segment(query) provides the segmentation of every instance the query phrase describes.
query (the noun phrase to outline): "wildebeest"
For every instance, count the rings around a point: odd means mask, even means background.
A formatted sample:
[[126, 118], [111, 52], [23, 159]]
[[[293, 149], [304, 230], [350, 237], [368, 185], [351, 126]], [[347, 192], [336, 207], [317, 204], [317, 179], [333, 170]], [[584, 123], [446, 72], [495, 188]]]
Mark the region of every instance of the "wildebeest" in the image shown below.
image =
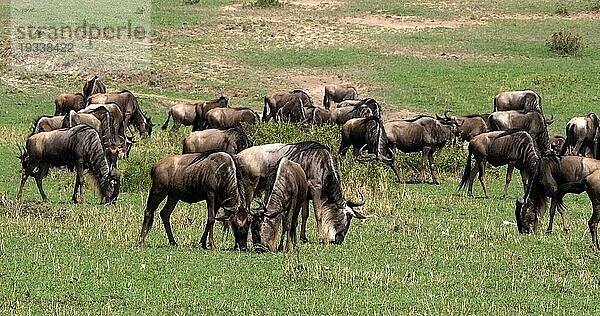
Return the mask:
[[457, 136], [460, 141], [471, 141], [471, 139], [477, 135], [484, 133], [488, 131], [488, 127], [483, 115], [476, 114], [461, 116], [451, 116], [451, 119], [455, 120], [460, 126], [457, 127]]
[[85, 99], [83, 95], [79, 93], [75, 94], [67, 93], [62, 93], [55, 98], [55, 116], [61, 115], [65, 115], [67, 113], [71, 110], [78, 111], [85, 107]]
[[104, 104], [113, 103], [117, 104], [123, 114], [123, 123], [127, 131], [130, 125], [134, 125], [142, 137], [147, 137], [151, 136], [152, 129], [153, 125], [150, 117], [143, 113], [139, 107], [137, 99], [133, 93], [127, 90], [123, 90], [119, 92], [94, 94], [87, 99], [87, 104]]
[[[251, 201], [254, 196], [265, 189], [265, 177], [272, 169], [276, 167], [279, 160], [284, 157], [301, 165], [307, 177], [309, 185], [309, 199], [313, 200], [319, 238], [325, 244], [334, 243], [339, 244], [343, 242], [349, 228], [350, 220], [354, 217], [361, 219], [367, 218], [353, 208], [364, 205], [364, 201], [357, 203], [344, 199], [336, 161], [328, 148], [317, 142], [302, 142], [294, 144], [271, 144], [251, 147], [240, 152], [237, 156], [242, 172], [242, 177], [247, 201]], [[303, 207], [301, 231], [301, 240], [306, 241], [306, 221], [308, 217], [308, 203]]]
[[209, 129], [202, 131], [193, 132], [186, 136], [183, 142], [183, 154], [190, 153], [197, 153], [217, 150], [226, 152], [232, 155], [234, 155], [247, 148], [253, 145], [243, 129], [239, 127], [236, 127], [225, 130], [213, 129]]
[[36, 134], [40, 132], [46, 132], [56, 130], [61, 128], [64, 118], [63, 114], [58, 116], [43, 116], [39, 117], [35, 120], [33, 124], [33, 128], [30, 136]]
[[330, 121], [341, 126], [349, 120], [355, 118], [364, 118], [372, 116], [381, 117], [381, 107], [378, 102], [373, 99], [368, 98], [361, 100], [360, 104], [355, 106], [350, 106], [332, 109], [330, 109]]
[[284, 237], [287, 237], [284, 251], [289, 253], [291, 241], [297, 248], [297, 240], [296, 229], [301, 208], [305, 205], [308, 191], [308, 184], [305, 172], [300, 165], [285, 158], [282, 158], [277, 167], [271, 171], [266, 180], [267, 186], [265, 197], [265, 203], [260, 202], [261, 208], [253, 214], [252, 231], [253, 244], [256, 251], [260, 252], [265, 251], [276, 251], [276, 239], [278, 235], [279, 225], [283, 226], [279, 248], [280, 252], [282, 250]]
[[584, 117], [575, 117], [570, 120], [569, 121], [566, 126], [566, 137], [565, 144], [561, 152], [561, 155], [570, 154], [585, 156], [587, 148], [591, 152], [593, 157], [598, 158], [596, 155], [595, 148], [598, 141], [597, 137], [600, 124], [599, 120], [595, 113], [590, 113]]
[[[276, 117], [276, 121], [278, 122], [295, 123], [302, 122], [307, 120], [306, 113], [306, 108], [300, 98], [289, 98], [277, 112]], [[311, 107], [310, 110], [314, 110]]]
[[358, 94], [356, 89], [354, 86], [347, 84], [340, 84], [336, 85], [328, 85], [324, 87], [324, 94], [323, 105], [325, 109], [329, 109], [331, 102], [339, 103], [345, 100], [354, 100], [358, 98]]
[[209, 111], [206, 115], [207, 128], [226, 129], [236, 127], [241, 127], [243, 122], [244, 123], [252, 125], [260, 121], [260, 116], [252, 109], [245, 107], [230, 107], [226, 108], [215, 108]]
[[28, 138], [25, 148], [20, 157], [23, 170], [22, 177], [17, 199], [21, 198], [23, 188], [29, 176], [34, 176], [39, 191], [44, 202], [48, 200], [43, 188], [42, 180], [48, 173], [50, 167], [66, 166], [70, 169], [75, 168], [77, 175], [72, 200], [77, 203], [77, 190], [83, 198], [83, 171], [88, 168], [99, 185], [101, 193], [101, 203], [114, 203], [119, 195], [120, 175], [117, 169], [110, 169], [98, 133], [91, 127], [84, 125], [78, 125], [71, 128], [38, 133]]
[[105, 131], [103, 130], [101, 121], [95, 116], [91, 114], [85, 113], [78, 113], [72, 110], [66, 115], [65, 114], [62, 124], [61, 128], [68, 128], [72, 127], [76, 125], [83, 124], [91, 127], [95, 129], [99, 134], [102, 141], [107, 137], [112, 138], [112, 135], [110, 133], [110, 125], [108, 126], [108, 130]]
[[561, 157], [553, 154], [542, 156], [538, 162], [538, 169], [532, 178], [531, 177], [524, 196], [524, 200], [518, 201], [515, 212], [518, 229], [520, 233], [532, 233], [536, 231], [543, 217], [547, 203], [547, 197], [551, 197], [550, 216], [547, 232], [551, 232], [555, 213], [557, 209], [561, 215], [562, 219], [563, 230], [568, 232], [569, 228], [568, 221], [564, 212], [564, 204], [558, 190], [561, 185], [571, 182], [576, 182], [586, 177], [596, 170], [600, 170], [600, 161], [594, 159], [575, 156], [565, 156]]
[[511, 129], [520, 129], [528, 132], [535, 141], [536, 143], [536, 147], [542, 154], [548, 152], [550, 149], [549, 139], [547, 126], [553, 123], [552, 116], [550, 119], [546, 119], [540, 112], [534, 112], [522, 113], [519, 111], [510, 110], [512, 111], [501, 111], [492, 113], [489, 117], [490, 125], [492, 131], [503, 131]]
[[[206, 128], [205, 123], [205, 115], [210, 110], [217, 107], [228, 107], [228, 99], [221, 95], [218, 99], [210, 101], [201, 101], [193, 103], [182, 103], [174, 105], [170, 109], [166, 120], [162, 126], [163, 130], [167, 129], [170, 118], [173, 117], [173, 123], [172, 130], [177, 131], [181, 125], [190, 126], [198, 125], [199, 128], [194, 127], [195, 130], [203, 129]], [[197, 117], [199, 121], [196, 121]]]
[[348, 121], [342, 126], [341, 133], [341, 141], [339, 151], [340, 156], [345, 156], [349, 147], [353, 145], [353, 153], [355, 157], [359, 157], [361, 149], [366, 149], [371, 158], [378, 160], [391, 167], [398, 181], [402, 181], [395, 164], [395, 155], [388, 145], [388, 138], [383, 123], [379, 117], [373, 117], [352, 119]]
[[[527, 132], [513, 129], [514, 130], [488, 132], [475, 136], [469, 143], [467, 160], [464, 172], [459, 186], [459, 190], [463, 188], [468, 183], [468, 195], [472, 197], [473, 184], [475, 176], [479, 173], [479, 180], [481, 184], [486, 198], [489, 197], [484, 180], [486, 164], [489, 162], [492, 166], [497, 166], [508, 165], [503, 195], [506, 199], [509, 184], [515, 167], [521, 172], [524, 188], [526, 188], [527, 178], [535, 173], [539, 157], [533, 140]], [[476, 161], [476, 165], [471, 169], [471, 162], [473, 156]]]
[[549, 137], [550, 146], [552, 151], [557, 154], [560, 154], [562, 151], [566, 141], [565, 138], [559, 135], [555, 135]]
[[105, 86], [102, 82], [99, 77], [95, 75], [94, 77], [88, 80], [87, 80], [82, 89], [84, 100], [86, 100], [91, 96], [95, 94], [104, 93], [107, 91]]
[[263, 117], [262, 118], [263, 122], [268, 122], [272, 117], [276, 122], [278, 118], [277, 114], [280, 109], [287, 103], [291, 100], [296, 99], [300, 101], [303, 107], [314, 107], [314, 106], [310, 97], [307, 93], [301, 90], [292, 90], [294, 91], [289, 91], [273, 93], [265, 96], [264, 99]]
[[91, 104], [78, 113], [84, 113], [91, 114], [101, 121], [103, 130], [110, 129], [110, 134], [112, 135], [112, 139], [108, 139], [110, 143], [115, 144], [118, 148], [119, 159], [126, 159], [129, 155], [131, 148], [135, 142], [133, 137], [127, 136], [125, 133], [125, 128], [122, 113], [117, 104], [113, 103], [108, 103], [106, 104]]
[[440, 117], [436, 118], [428, 116], [420, 116], [415, 118], [389, 122], [384, 124], [385, 131], [388, 137], [388, 145], [393, 151], [394, 147], [403, 152], [408, 153], [422, 151], [422, 159], [420, 175], [420, 180], [424, 182], [425, 176], [425, 171], [428, 161], [432, 179], [435, 184], [439, 184], [435, 176], [434, 155], [437, 151], [444, 147], [448, 141], [452, 140], [454, 134], [457, 126], [457, 122], [450, 119]]
[[[200, 241], [202, 248], [207, 249], [207, 238], [211, 249], [216, 250], [216, 245], [213, 238], [213, 227], [216, 220], [231, 222], [235, 238], [235, 249], [246, 250], [248, 230], [250, 226], [251, 216], [247, 211], [244, 196], [243, 188], [240, 184], [240, 171], [233, 157], [226, 152], [206, 152], [190, 154], [169, 156], [158, 161], [151, 170], [152, 185], [149, 192], [146, 207], [144, 211], [144, 218], [139, 239], [139, 245], [144, 246], [145, 238], [153, 223], [155, 211], [163, 200], [168, 198], [160, 213], [170, 245], [177, 245], [173, 235], [170, 220], [170, 216], [179, 200], [189, 203], [196, 203], [206, 200], [208, 213], [206, 226]], [[217, 218], [217, 212], [221, 207], [225, 212], [225, 216]]]
[[539, 95], [535, 92], [530, 90], [526, 90], [522, 91], [512, 91], [504, 92], [500, 93], [494, 97], [494, 112], [498, 111], [502, 111], [517, 110], [527, 113], [531, 111], [535, 111], [543, 114], [541, 103], [541, 99]]
[[588, 226], [590, 231], [593, 246], [596, 251], [600, 250], [600, 245], [598, 241], [598, 224], [600, 221], [600, 170], [597, 170], [580, 180], [575, 182], [570, 182], [560, 186], [557, 194], [561, 197], [568, 193], [580, 194], [585, 190], [592, 204], [592, 215], [588, 222]]

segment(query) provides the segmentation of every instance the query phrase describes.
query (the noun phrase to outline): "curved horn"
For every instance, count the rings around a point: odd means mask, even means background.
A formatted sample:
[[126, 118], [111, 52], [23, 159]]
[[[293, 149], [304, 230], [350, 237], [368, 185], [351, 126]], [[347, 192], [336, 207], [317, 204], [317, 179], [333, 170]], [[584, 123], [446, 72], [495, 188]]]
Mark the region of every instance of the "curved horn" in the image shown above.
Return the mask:
[[449, 112], [451, 112], [451, 110], [447, 110], [444, 112], [444, 116], [446, 119], [450, 119], [450, 117], [448, 115]]
[[363, 193], [359, 191], [359, 193], [361, 197], [361, 202], [356, 202], [349, 200], [347, 200], [347, 206], [351, 207], [349, 208], [359, 207], [365, 204], [364, 195]]
[[442, 120], [442, 116], [441, 118], [437, 113], [436, 115], [436, 119], [438, 120]]
[[550, 119], [547, 119], [545, 116], [544, 118], [547, 126], [548, 125], [549, 125], [553, 123], [554, 119], [553, 113], [552, 115], [551, 113]]

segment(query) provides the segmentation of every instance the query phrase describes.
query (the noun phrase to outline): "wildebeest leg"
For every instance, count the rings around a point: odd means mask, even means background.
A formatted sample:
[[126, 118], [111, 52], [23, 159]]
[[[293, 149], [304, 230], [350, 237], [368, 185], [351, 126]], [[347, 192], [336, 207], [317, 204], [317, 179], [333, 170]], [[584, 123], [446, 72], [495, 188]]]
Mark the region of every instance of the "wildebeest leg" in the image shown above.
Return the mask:
[[76, 178], [74, 190], [72, 197], [72, 202], [76, 204], [78, 202], [77, 199], [77, 192], [79, 188], [80, 193], [80, 197], [84, 198], [83, 197], [83, 163], [82, 161], [78, 161], [75, 167], [76, 171]]
[[[338, 154], [341, 157], [345, 157], [345, 156], [350, 145], [344, 138], [343, 136], [342, 138]], [[354, 155], [355, 157], [358, 156], [358, 150], [355, 146], [354, 148]]]
[[440, 184], [436, 178], [435, 171], [434, 157], [433, 156], [436, 150], [432, 148], [432, 149], [429, 150], [428, 155], [429, 167], [432, 179], [434, 184], [438, 185]]
[[568, 233], [570, 229], [569, 228], [568, 219], [567, 219], [563, 209], [559, 206], [560, 202], [557, 197], [553, 197], [551, 200], [549, 219], [549, 222], [548, 227], [546, 233], [551, 233], [553, 229], [553, 225], [554, 217], [557, 209], [561, 217], [562, 221], [563, 229], [566, 233]]
[[165, 204], [160, 212], [160, 214], [170, 245], [176, 246], [177, 244], [174, 238], [170, 221], [170, 217], [178, 201], [178, 199], [173, 196], [169, 196]]
[[177, 132], [180, 127], [182, 123], [182, 121], [174, 117], [173, 116], [173, 121], [174, 121], [171, 131], [173, 132]]
[[593, 188], [588, 186], [586, 189], [589, 198], [592, 202], [592, 215], [588, 222], [590, 232], [592, 239], [593, 246], [596, 251], [600, 250], [600, 245], [598, 241], [597, 232], [598, 228], [598, 224], [600, 221], [600, 192], [598, 192]]
[[427, 164], [428, 154], [430, 150], [430, 147], [424, 147], [422, 151], [422, 159], [421, 166], [420, 177], [419, 181], [421, 182], [425, 182], [425, 171]]
[[151, 228], [153, 224], [154, 217], [154, 213], [162, 201], [166, 197], [166, 193], [158, 192], [153, 188], [151, 188], [147, 201], [145, 210], [144, 211], [144, 218], [139, 239], [137, 244], [142, 247], [144, 246], [145, 238]]
[[309, 241], [308, 240], [306, 236], [306, 223], [309, 216], [309, 201], [307, 198], [302, 207], [302, 218], [301, 225], [300, 240], [305, 243]]
[[508, 166], [507, 167], [507, 171], [506, 176], [504, 189], [503, 194], [503, 198], [506, 199], [508, 194], [508, 188], [512, 178], [512, 174], [514, 170], [515, 165], [514, 162], [509, 162]]
[[29, 174], [24, 170], [23, 169], [21, 183], [18, 191], [16, 199], [19, 200], [21, 199], [23, 188], [29, 176]]
[[[585, 149], [586, 148], [582, 148], [583, 144], [583, 139], [581, 138], [579, 139], [578, 139], [576, 143], [574, 149], [574, 153], [575, 151], [576, 155], [583, 156], [585, 155]], [[583, 151], [581, 150], [583, 149]]]
[[470, 171], [469, 177], [469, 181], [468, 186], [469, 184], [468, 191], [468, 196], [471, 197], [473, 196], [473, 188], [474, 180], [477, 175], [480, 171], [479, 170], [479, 161], [476, 161], [475, 165], [473, 167]]
[[478, 174], [478, 178], [483, 189], [485, 198], [489, 198], [488, 192], [485, 183], [485, 176], [486, 160], [482, 160], [477, 162]]
[[300, 210], [298, 208], [302, 206], [298, 205], [297, 205], [295, 210], [290, 210], [293, 212], [289, 215], [292, 216], [290, 222], [290, 227], [289, 234], [288, 238], [291, 238], [295, 250], [296, 248], [296, 251], [298, 247], [297, 236], [298, 214]]
[[208, 237], [210, 249], [217, 249], [213, 239], [213, 233], [212, 235], [213, 228], [215, 221], [216, 212], [215, 207], [215, 197], [210, 193], [206, 201], [207, 203], [207, 208], [208, 212], [207, 221], [204, 232], [201, 238], [200, 242], [203, 249], [207, 249], [206, 243]]
[[34, 175], [38, 189], [42, 197], [42, 200], [44, 203], [48, 201], [47, 197], [43, 189], [42, 180], [48, 173], [49, 167], [47, 164], [40, 164], [38, 168], [38, 170]]

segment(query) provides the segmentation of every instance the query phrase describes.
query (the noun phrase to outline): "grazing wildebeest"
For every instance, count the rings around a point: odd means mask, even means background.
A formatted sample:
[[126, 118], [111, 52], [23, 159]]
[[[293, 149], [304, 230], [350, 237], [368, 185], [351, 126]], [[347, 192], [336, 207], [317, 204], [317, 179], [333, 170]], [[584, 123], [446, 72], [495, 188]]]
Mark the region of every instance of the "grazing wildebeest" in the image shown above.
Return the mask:
[[127, 90], [123, 90], [119, 92], [94, 94], [87, 99], [87, 104], [104, 104], [113, 103], [117, 104], [123, 114], [123, 123], [127, 131], [130, 125], [134, 125], [142, 137], [147, 137], [151, 136], [152, 129], [153, 125], [150, 117], [143, 113], [139, 107], [137, 99], [133, 93]]
[[408, 153], [422, 151], [422, 161], [420, 175], [420, 181], [425, 181], [425, 171], [428, 161], [431, 176], [434, 183], [439, 184], [435, 175], [434, 154], [446, 145], [453, 137], [458, 124], [453, 120], [440, 117], [436, 118], [428, 116], [420, 116], [415, 118], [390, 122], [383, 124], [388, 138], [388, 145], [392, 150], [396, 148], [404, 153]]
[[541, 104], [541, 99], [539, 95], [535, 92], [530, 90], [525, 90], [523, 91], [512, 91], [504, 92], [500, 93], [494, 97], [494, 112], [498, 111], [502, 111], [517, 110], [527, 113], [533, 111], [540, 112], [538, 113], [543, 114]]
[[278, 122], [295, 123], [302, 122], [307, 120], [306, 113], [314, 109], [314, 107], [309, 109], [303, 106], [303, 101], [299, 98], [289, 98], [278, 111], [276, 115], [276, 121]]
[[397, 181], [401, 181], [398, 171], [395, 164], [395, 155], [388, 145], [388, 138], [383, 123], [380, 118], [372, 116], [368, 118], [362, 118], [352, 119], [348, 121], [342, 126], [341, 133], [341, 142], [339, 150], [340, 156], [345, 156], [349, 147], [353, 145], [353, 153], [355, 157], [359, 157], [361, 150], [366, 149], [371, 159], [376, 159], [389, 166], [393, 171], [396, 177]]
[[349, 120], [355, 118], [364, 118], [372, 116], [379, 117], [381, 116], [381, 108], [377, 101], [369, 98], [361, 100], [360, 104], [355, 106], [349, 106], [332, 109], [330, 111], [330, 121], [341, 126]]
[[68, 128], [72, 127], [76, 125], [83, 124], [89, 126], [93, 128], [98, 132], [101, 139], [104, 143], [105, 138], [109, 136], [109, 140], [113, 137], [110, 133], [110, 128], [106, 131], [103, 130], [101, 121], [95, 116], [91, 114], [85, 113], [78, 113], [72, 110], [71, 110], [63, 119], [61, 128]]
[[[211, 249], [217, 249], [213, 236], [213, 227], [216, 220], [231, 222], [235, 238], [235, 249], [246, 250], [248, 230], [250, 226], [251, 216], [247, 211], [244, 196], [243, 188], [240, 184], [240, 171], [234, 158], [226, 152], [206, 152], [181, 155], [172, 155], [158, 161], [151, 170], [152, 185], [149, 192], [146, 207], [144, 211], [144, 218], [139, 239], [139, 245], [144, 246], [145, 238], [153, 223], [155, 211], [163, 200], [168, 198], [160, 213], [170, 245], [176, 245], [171, 226], [170, 217], [179, 199], [189, 204], [206, 200], [208, 213], [206, 226], [200, 241], [202, 248], [207, 249], [207, 238]], [[221, 207], [225, 212], [225, 216], [218, 218], [217, 213]]]
[[127, 136], [125, 133], [125, 127], [121, 110], [116, 103], [109, 103], [107, 104], [91, 104], [78, 113], [85, 113], [92, 114], [102, 122], [102, 129], [109, 129], [112, 136], [111, 143], [115, 144], [118, 148], [119, 159], [126, 159], [129, 155], [131, 148], [135, 142], [133, 137]]
[[307, 93], [301, 90], [294, 90], [289, 92], [279, 92], [270, 94], [265, 96], [264, 99], [263, 117], [262, 118], [263, 122], [268, 122], [272, 118], [277, 122], [278, 117], [277, 116], [278, 111], [287, 103], [291, 100], [296, 99], [301, 101], [303, 107], [307, 107], [312, 108], [314, 106], [310, 97]]
[[[279, 247], [279, 251], [283, 250], [289, 252], [292, 241], [296, 249], [297, 247], [296, 229], [301, 208], [305, 205], [308, 191], [308, 184], [305, 172], [300, 165], [283, 157], [276, 168], [274, 168], [266, 178], [267, 188], [265, 195], [265, 203], [260, 202], [261, 207], [257, 212], [253, 213], [252, 233], [254, 247], [257, 252], [272, 251], [276, 251], [276, 240], [278, 233], [279, 226], [283, 226]], [[286, 240], [285, 248], [282, 250], [284, 237]]]
[[191, 132], [183, 141], [183, 154], [190, 153], [196, 153], [219, 150], [220, 151], [224, 151], [232, 155], [234, 155], [247, 148], [252, 146], [253, 144], [241, 127], [236, 127], [225, 130], [213, 129], [209, 129], [202, 131]]
[[331, 102], [339, 103], [345, 100], [354, 100], [358, 98], [358, 94], [356, 89], [354, 86], [347, 84], [340, 84], [336, 85], [329, 85], [324, 87], [324, 94], [323, 105], [325, 109], [329, 109]]
[[489, 119], [492, 132], [493, 131], [503, 131], [511, 129], [520, 129], [528, 132], [535, 141], [536, 143], [536, 148], [543, 154], [550, 151], [550, 146], [547, 126], [553, 123], [553, 115], [550, 119], [546, 119], [540, 112], [529, 112], [524, 114], [519, 111], [501, 111], [490, 114]]
[[[464, 172], [459, 187], [459, 191], [468, 183], [468, 195], [472, 197], [473, 184], [475, 176], [479, 173], [479, 180], [481, 184], [486, 198], [489, 197], [484, 181], [486, 162], [496, 167], [508, 164], [505, 184], [503, 193], [503, 197], [506, 198], [509, 184], [511, 180], [513, 171], [515, 167], [520, 171], [525, 189], [529, 176], [535, 173], [539, 157], [533, 140], [527, 132], [514, 129], [513, 130], [488, 132], [475, 136], [469, 143], [467, 160]], [[471, 169], [471, 159], [473, 156], [476, 161], [476, 165]]]
[[588, 222], [588, 226], [590, 231], [593, 246], [596, 251], [600, 250], [600, 245], [598, 241], [598, 224], [600, 221], [600, 170], [596, 170], [596, 171], [576, 182], [571, 182], [561, 185], [558, 190], [558, 196], [561, 197], [568, 193], [580, 194], [585, 190], [592, 204], [592, 215]]
[[471, 141], [471, 139], [477, 135], [488, 132], [488, 127], [486, 122], [483, 116], [478, 114], [471, 114], [473, 115], [459, 116], [451, 116], [451, 119], [455, 120], [460, 126], [457, 127], [457, 137], [462, 141]]
[[519, 232], [524, 233], [532, 233], [536, 231], [543, 217], [547, 203], [547, 197], [551, 197], [550, 216], [547, 232], [551, 232], [555, 213], [557, 209], [562, 216], [562, 225], [565, 232], [569, 231], [568, 221], [564, 212], [564, 204], [561, 197], [558, 193], [559, 186], [571, 182], [576, 182], [586, 177], [595, 171], [600, 169], [600, 161], [594, 159], [575, 156], [565, 156], [561, 157], [553, 154], [542, 156], [538, 162], [538, 168], [535, 174], [531, 177], [524, 196], [524, 201], [520, 201], [517, 205], [515, 212]]
[[75, 168], [77, 174], [72, 201], [77, 204], [77, 190], [83, 198], [83, 171], [88, 168], [99, 185], [101, 193], [101, 203], [112, 203], [116, 201], [119, 192], [120, 174], [117, 169], [110, 169], [98, 133], [91, 127], [84, 125], [78, 125], [68, 129], [63, 129], [47, 132], [41, 132], [29, 137], [24, 150], [20, 156], [23, 170], [21, 182], [17, 197], [20, 201], [23, 188], [29, 176], [34, 176], [39, 191], [45, 203], [48, 199], [43, 189], [42, 180], [48, 173], [50, 167], [66, 166], [70, 169]]
[[[364, 204], [364, 202], [357, 203], [344, 199], [339, 175], [337, 169], [337, 162], [326, 146], [316, 142], [302, 142], [294, 144], [271, 144], [251, 147], [242, 151], [237, 155], [242, 173], [242, 177], [246, 194], [246, 201], [250, 201], [265, 188], [265, 177], [272, 169], [276, 167], [279, 160], [284, 157], [301, 165], [307, 177], [309, 185], [309, 199], [313, 200], [319, 238], [325, 244], [333, 243], [338, 244], [342, 243], [348, 231], [351, 219], [355, 217], [361, 219], [367, 218], [354, 209]], [[308, 201], [302, 211], [301, 240], [306, 241], [306, 221], [308, 217]]]
[[[202, 129], [206, 128], [204, 118], [205, 120], [205, 114], [210, 110], [217, 107], [228, 107], [228, 99], [221, 95], [218, 99], [210, 101], [201, 101], [193, 103], [185, 103], [177, 104], [171, 107], [168, 113], [168, 117], [162, 126], [163, 130], [167, 129], [170, 118], [173, 117], [174, 122], [172, 128], [173, 131], [177, 131], [181, 125], [188, 126], [193, 126], [197, 123]], [[198, 121], [196, 122], [197, 117], [198, 117]]]
[[86, 81], [86, 82], [83, 87], [82, 92], [83, 92], [84, 100], [86, 100], [91, 96], [95, 94], [104, 93], [107, 91], [105, 86], [102, 82], [98, 77], [99, 76], [94, 76], [94, 77]]
[[557, 154], [560, 154], [562, 151], [566, 141], [565, 138], [559, 135], [555, 135], [549, 137], [550, 146], [552, 151]]
[[561, 152], [561, 155], [577, 155], [586, 156], [586, 148], [591, 152], [593, 157], [597, 159], [595, 149], [597, 141], [597, 134], [600, 126], [600, 122], [595, 113], [590, 113], [584, 117], [575, 117], [570, 120], [569, 121], [566, 126], [566, 137], [565, 144]]
[[331, 115], [332, 109], [328, 110], [318, 107], [314, 107], [310, 113], [308, 117], [309, 123], [315, 125], [330, 124], [334, 122], [331, 119]]
[[241, 127], [243, 122], [244, 123], [252, 125], [260, 121], [260, 116], [252, 109], [245, 107], [232, 107], [228, 108], [215, 108], [209, 111], [206, 115], [207, 128], [226, 129], [237, 127]]
[[55, 116], [61, 115], [65, 115], [67, 113], [71, 110], [79, 111], [85, 107], [85, 99], [83, 95], [79, 93], [75, 94], [67, 93], [62, 93], [55, 98]]
[[60, 115], [61, 116], [42, 116], [36, 119], [33, 124], [33, 128], [32, 132], [29, 136], [36, 134], [40, 132], [46, 132], [55, 130], [60, 129], [62, 125], [62, 121], [64, 120], [64, 116]]

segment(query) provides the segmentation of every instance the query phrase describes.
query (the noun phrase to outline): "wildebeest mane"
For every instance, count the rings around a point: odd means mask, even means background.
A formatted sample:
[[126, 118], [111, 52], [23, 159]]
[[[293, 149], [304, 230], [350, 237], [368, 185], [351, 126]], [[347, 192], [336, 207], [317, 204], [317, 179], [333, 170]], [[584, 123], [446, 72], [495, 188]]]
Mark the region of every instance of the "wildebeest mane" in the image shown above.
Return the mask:
[[[110, 173], [104, 150], [99, 135], [95, 129], [86, 125], [77, 125], [77, 126], [70, 128], [69, 143], [70, 148], [69, 153], [76, 153], [83, 158], [84, 164], [84, 168], [88, 168], [92, 173], [97, 182], [98, 182], [103, 193], [107, 192], [109, 184], [108, 179], [104, 176]], [[70, 156], [72, 157], [65, 157], [70, 161], [68, 162], [74, 166], [76, 157]]]
[[424, 118], [428, 118], [435, 119], [434, 117], [427, 115], [419, 115], [417, 116], [412, 118], [408, 118], [402, 119], [400, 120], [407, 122], [415, 122], [420, 119]]
[[[211, 150], [205, 152], [197, 153], [193, 160], [188, 164], [191, 165], [204, 160], [209, 156], [216, 153], [221, 153], [226, 155], [230, 157], [234, 163], [235, 170], [235, 174], [231, 174], [227, 175], [230, 178], [222, 180], [227, 180], [226, 183], [234, 184], [237, 187], [235, 189], [238, 193], [241, 200], [242, 198], [241, 205], [245, 205], [244, 198], [244, 188], [241, 184], [240, 179], [242, 179], [241, 170], [239, 166], [239, 163], [235, 156], [231, 155], [225, 151], [215, 150]], [[226, 175], [220, 174], [216, 176], [220, 178]], [[232, 190], [234, 188], [229, 187], [228, 190]], [[232, 177], [236, 177], [233, 180]], [[225, 192], [219, 192], [224, 194]]]
[[238, 150], [247, 148], [253, 146], [253, 143], [246, 134], [241, 127], [236, 127], [225, 130], [224, 133], [228, 136], [229, 136], [234, 140], [236, 147]]

